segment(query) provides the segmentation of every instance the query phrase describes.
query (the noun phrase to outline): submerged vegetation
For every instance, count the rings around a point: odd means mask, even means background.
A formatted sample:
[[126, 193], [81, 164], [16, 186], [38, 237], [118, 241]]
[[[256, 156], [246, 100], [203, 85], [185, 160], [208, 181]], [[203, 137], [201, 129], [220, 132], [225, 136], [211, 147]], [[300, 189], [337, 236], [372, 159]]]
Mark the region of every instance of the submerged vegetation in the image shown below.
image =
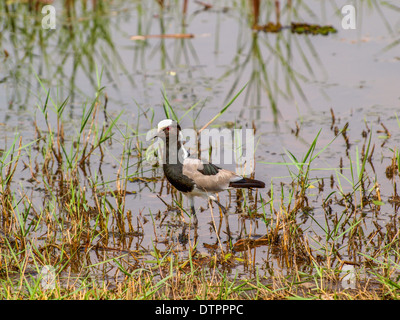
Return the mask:
[[[318, 32], [330, 36], [337, 30], [318, 23], [292, 23], [291, 14], [299, 21], [301, 8], [309, 9], [303, 1], [291, 1], [282, 9], [277, 0], [260, 5], [260, 1], [234, 1], [234, 5], [198, 2], [194, 14], [189, 14], [188, 1], [152, 1], [148, 11], [142, 1], [134, 2], [138, 14], [136, 36], [122, 30], [119, 20], [111, 22], [109, 15], [124, 16], [129, 5], [114, 6], [110, 1], [64, 1], [57, 36], [40, 28], [40, 1], [10, 1], [0, 4], [1, 24], [9, 37], [1, 35], [0, 42], [4, 47], [1, 59], [6, 62], [0, 74], [8, 88], [1, 91], [1, 102], [7, 101], [9, 115], [3, 119], [0, 155], [0, 299], [397, 299], [400, 293], [400, 223], [398, 215], [400, 200], [397, 189], [400, 155], [397, 147], [400, 123], [394, 112], [390, 116], [396, 126], [388, 126], [385, 119], [364, 120], [361, 127], [331, 110], [320, 124], [312, 122], [310, 134], [305, 134], [307, 119], [299, 118], [288, 132], [296, 145], [277, 150], [266, 157], [262, 141], [268, 134], [257, 107], [266, 105], [272, 114], [271, 127], [275, 130], [279, 122], [279, 97], [307, 103], [307, 96], [301, 84], [312, 80], [321, 59], [312, 43], [305, 39], [307, 52], [295, 37], [300, 33]], [[229, 208], [230, 226], [234, 236], [230, 244], [224, 231], [224, 221], [218, 208], [202, 203], [198, 239], [187, 215], [187, 203], [165, 180], [159, 167], [147, 162], [151, 149], [145, 133], [164, 117], [175, 118], [200, 131], [207, 127], [252, 128], [257, 137], [256, 177], [268, 183], [265, 190], [230, 191], [220, 195], [221, 202]], [[201, 13], [233, 14], [234, 10], [246, 14], [245, 24], [237, 40], [238, 53], [217, 81], [203, 76], [193, 85], [190, 63], [199, 59], [187, 31], [190, 21]], [[224, 87], [224, 107], [207, 109], [208, 100], [193, 90], [195, 85], [206, 83], [213, 95], [221, 89], [212, 87], [233, 76], [234, 80]], [[147, 97], [155, 94], [151, 84], [158, 76], [164, 80], [157, 106], [129, 96], [129, 103], [120, 97], [126, 88], [121, 83], [140, 87], [140, 93]], [[117, 30], [131, 40], [134, 73], [122, 62], [112, 35]], [[268, 40], [271, 34], [260, 34], [254, 30], [269, 23], [272, 18], [294, 28], [291, 34], [278, 33], [272, 45]], [[150, 39], [158, 41], [150, 56], [160, 52], [158, 66], [163, 72], [144, 70]], [[240, 98], [256, 115], [251, 123], [240, 111], [234, 123], [228, 120]], [[307, 71], [299, 73], [292, 60], [292, 44], [300, 53], [300, 63]], [[176, 15], [171, 8], [179, 6], [179, 21], [174, 32], [167, 32], [169, 22]], [[151, 34], [153, 19], [159, 22], [160, 35]], [[180, 241], [182, 227], [187, 230], [187, 243]], [[144, 85], [139, 84], [135, 72], [142, 74]], [[174, 55], [165, 41], [172, 38]], [[87, 80], [89, 89], [80, 87], [83, 78]], [[274, 66], [267, 71], [270, 58]]]

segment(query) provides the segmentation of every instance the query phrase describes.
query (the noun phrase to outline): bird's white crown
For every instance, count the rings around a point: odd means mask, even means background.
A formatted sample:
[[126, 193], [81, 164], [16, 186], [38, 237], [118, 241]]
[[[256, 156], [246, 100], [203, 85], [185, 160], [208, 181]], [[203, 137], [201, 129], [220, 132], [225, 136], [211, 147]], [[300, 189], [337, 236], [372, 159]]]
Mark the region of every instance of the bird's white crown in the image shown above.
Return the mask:
[[158, 130], [168, 127], [172, 125], [177, 125], [177, 122], [171, 119], [165, 119], [161, 121], [158, 124]]

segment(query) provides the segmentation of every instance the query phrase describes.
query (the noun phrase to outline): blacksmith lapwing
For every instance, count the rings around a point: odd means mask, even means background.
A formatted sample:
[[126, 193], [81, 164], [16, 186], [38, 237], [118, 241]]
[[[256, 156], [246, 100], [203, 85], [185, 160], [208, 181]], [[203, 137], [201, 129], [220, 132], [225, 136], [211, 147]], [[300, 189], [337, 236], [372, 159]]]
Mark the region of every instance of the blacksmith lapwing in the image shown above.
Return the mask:
[[231, 171], [219, 167], [211, 163], [198, 159], [189, 157], [189, 154], [182, 144], [182, 140], [181, 126], [175, 121], [170, 119], [166, 119], [159, 122], [156, 137], [161, 138], [164, 142], [165, 158], [164, 156], [163, 171], [168, 181], [178, 190], [187, 196], [189, 200], [191, 209], [191, 214], [194, 218], [194, 223], [196, 227], [198, 223], [194, 205], [194, 196], [210, 199], [216, 203], [224, 213], [228, 234], [230, 236], [228, 221], [228, 213], [225, 207], [221, 205], [214, 194], [231, 188], [265, 188], [265, 183], [261, 181], [243, 177]]

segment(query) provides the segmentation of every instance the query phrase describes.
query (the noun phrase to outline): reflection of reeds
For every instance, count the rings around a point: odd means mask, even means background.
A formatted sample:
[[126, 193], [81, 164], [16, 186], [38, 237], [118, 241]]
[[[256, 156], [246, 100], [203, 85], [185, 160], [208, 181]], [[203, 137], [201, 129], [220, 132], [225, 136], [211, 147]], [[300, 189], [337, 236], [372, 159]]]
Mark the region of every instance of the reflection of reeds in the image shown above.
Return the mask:
[[252, 17], [253, 21], [252, 22], [253, 27], [257, 25], [258, 25], [259, 21], [260, 7], [260, 0], [251, 0], [252, 8]]
[[[228, 94], [230, 96], [244, 75], [246, 70], [250, 67], [250, 77], [248, 87], [245, 98], [245, 105], [259, 106], [263, 104], [263, 96], [266, 96], [274, 116], [276, 122], [279, 110], [277, 102], [278, 96], [289, 98], [293, 97], [291, 87], [294, 86], [304, 101], [307, 101], [305, 96], [301, 88], [301, 82], [305, 78], [295, 71], [292, 65], [291, 49], [289, 47], [287, 56], [281, 49], [286, 48], [292, 44], [287, 42], [285, 46], [281, 46], [279, 42], [286, 43], [282, 36], [278, 34], [276, 44], [274, 47], [262, 38], [255, 32], [252, 36], [252, 44], [244, 60], [240, 60], [236, 57], [232, 65], [234, 65], [220, 78], [225, 78], [233, 76], [236, 78]], [[279, 70], [283, 71], [286, 87], [281, 89], [279, 82]], [[273, 61], [276, 63], [275, 74], [270, 73], [268, 66]], [[268, 56], [263, 52], [266, 48], [272, 55]], [[305, 56], [303, 56], [308, 66], [310, 65]]]
[[[291, 19], [298, 16], [299, 7], [289, 2], [282, 9], [280, 1], [268, 2], [250, 1], [250, 10], [243, 5], [243, 11], [251, 11], [250, 20], [241, 20], [240, 37], [239, 35], [237, 54], [230, 67], [221, 78], [236, 77], [228, 94], [229, 97], [237, 88], [238, 83], [248, 76], [249, 81], [245, 99], [245, 105], [259, 106], [264, 105], [266, 99], [272, 111], [276, 123], [279, 111], [278, 101], [279, 97], [292, 100], [297, 95], [307, 105], [307, 98], [302, 89], [303, 83], [316, 76], [316, 68], [320, 68], [324, 72], [323, 64], [318, 55], [318, 51], [308, 37], [302, 37], [306, 45], [300, 41], [296, 35], [290, 33]], [[298, 55], [309, 75], [297, 72], [299, 67], [293, 62]], [[263, 33], [246, 29], [249, 25], [254, 30], [262, 30], [275, 33], [273, 37]], [[261, 16], [270, 19], [275, 13], [275, 22], [269, 22], [263, 25], [266, 21], [261, 22]], [[307, 6], [304, 2], [300, 1], [299, 6]], [[285, 28], [280, 24], [284, 22]]]
[[[35, 82], [31, 73], [20, 67], [29, 62], [36, 70], [40, 69], [43, 80], [55, 84], [61, 84], [59, 88], [68, 92], [72, 104], [76, 95], [84, 92], [81, 88], [76, 86], [77, 76], [85, 75], [91, 84], [96, 88], [96, 80], [94, 76], [96, 64], [104, 66], [105, 74], [115, 76], [121, 69], [127, 77], [128, 81], [133, 82], [120, 58], [111, 35], [111, 27], [117, 28], [119, 27], [110, 23], [110, 8], [108, 3], [103, 1], [93, 1], [90, 9], [86, 1], [69, 1], [63, 3], [58, 10], [56, 30], [49, 31], [41, 27], [41, 20], [43, 16], [40, 10], [31, 9], [39, 3], [42, 7], [42, 2], [30, 1], [31, 6], [20, 4], [16, 5], [4, 3], [0, 4], [2, 11], [0, 23], [4, 24], [7, 28], [3, 35], [9, 33], [10, 37], [4, 36], [0, 38], [0, 44], [8, 49], [9, 55], [8, 64], [12, 79], [17, 82], [14, 94], [23, 100], [28, 101], [31, 92], [30, 83]], [[13, 71], [22, 69], [19, 74]], [[66, 66], [71, 66], [67, 71]]]
[[[186, 31], [187, 23], [193, 17], [187, 12], [189, 3], [183, 2], [182, 6], [157, 6], [155, 9], [159, 11], [158, 20], [158, 29], [156, 32], [147, 22], [153, 19], [151, 15], [141, 14], [139, 17], [143, 19], [136, 29], [135, 35], [131, 36], [131, 40], [135, 40], [135, 44], [138, 49], [134, 53], [134, 68], [140, 70], [147, 68], [147, 65], [157, 65], [155, 72], [162, 71], [166, 74], [170, 75], [162, 79], [162, 85], [168, 89], [180, 82], [183, 74], [191, 79], [194, 79], [194, 72], [190, 67], [194, 65], [200, 65], [201, 63], [191, 39], [196, 37], [195, 35]], [[182, 66], [189, 67], [184, 73], [177, 72]], [[176, 19], [171, 23], [168, 19], [172, 14]], [[152, 12], [152, 3], [150, 2], [147, 12]], [[153, 60], [155, 56], [159, 60], [155, 62]], [[172, 100], [176, 98], [172, 95]], [[150, 41], [152, 41], [150, 50]], [[142, 27], [146, 24], [146, 28]], [[146, 82], [142, 85], [146, 86]]]
[[[252, 28], [254, 29], [258, 29], [259, 27], [260, 18], [261, 6], [260, 0], [250, 0], [251, 6], [251, 20]], [[275, 23], [275, 24], [280, 26], [280, 21], [281, 9], [280, 0], [274, 0]], [[290, 5], [288, 2], [287, 6], [290, 7]]]

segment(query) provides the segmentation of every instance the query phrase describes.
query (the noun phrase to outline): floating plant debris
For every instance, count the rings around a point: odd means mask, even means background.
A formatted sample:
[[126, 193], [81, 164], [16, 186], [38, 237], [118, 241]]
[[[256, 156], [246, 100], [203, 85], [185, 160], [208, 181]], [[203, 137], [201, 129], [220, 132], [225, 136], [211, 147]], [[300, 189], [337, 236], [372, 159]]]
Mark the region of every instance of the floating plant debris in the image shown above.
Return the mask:
[[315, 24], [300, 23], [296, 23], [292, 22], [291, 25], [291, 30], [293, 33], [302, 34], [309, 34], [316, 35], [320, 34], [323, 35], [327, 35], [330, 33], [337, 33], [337, 31], [334, 27], [327, 25], [329, 26], [322, 26]]

